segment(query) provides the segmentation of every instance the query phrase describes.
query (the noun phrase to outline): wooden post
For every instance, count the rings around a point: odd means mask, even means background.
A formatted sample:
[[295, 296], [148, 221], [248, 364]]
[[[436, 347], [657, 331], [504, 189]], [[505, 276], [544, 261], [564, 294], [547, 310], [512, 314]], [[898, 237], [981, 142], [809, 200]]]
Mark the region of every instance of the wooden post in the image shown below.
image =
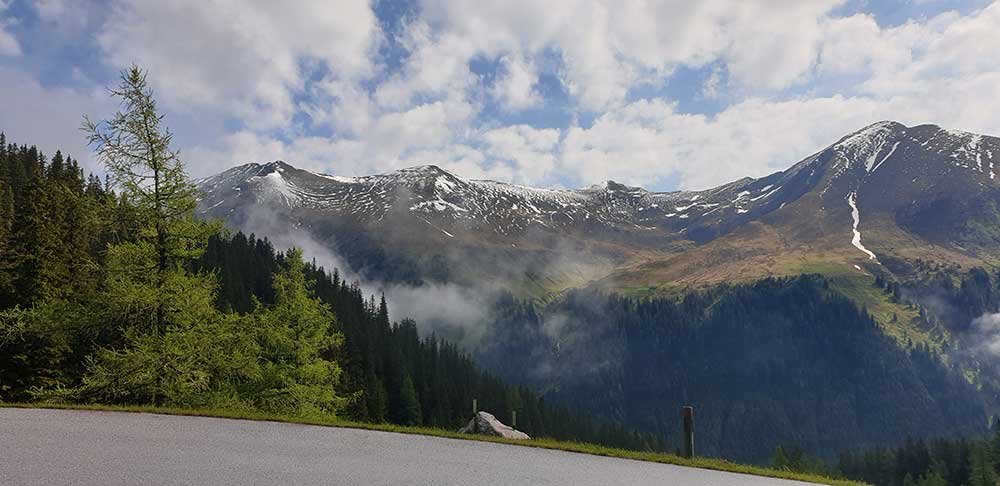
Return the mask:
[[689, 458], [694, 458], [694, 436], [693, 413], [693, 406], [683, 406], [684, 436], [684, 457]]
[[474, 398], [472, 402], [473, 415], [476, 416], [478, 413], [478, 400]]
[[517, 414], [516, 410], [512, 410], [512, 428], [516, 430], [517, 422]]

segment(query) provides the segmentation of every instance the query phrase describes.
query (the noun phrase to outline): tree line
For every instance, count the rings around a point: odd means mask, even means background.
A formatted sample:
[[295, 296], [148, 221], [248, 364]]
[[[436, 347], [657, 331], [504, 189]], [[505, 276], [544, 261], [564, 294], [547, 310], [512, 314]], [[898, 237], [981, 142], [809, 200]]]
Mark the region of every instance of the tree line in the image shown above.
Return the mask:
[[607, 422], [599, 422], [550, 404], [526, 387], [511, 386], [478, 368], [458, 346], [433, 336], [420, 336], [413, 320], [390, 321], [387, 302], [365, 295], [359, 285], [304, 259], [300, 250], [277, 251], [266, 239], [226, 231], [220, 225], [195, 218], [197, 197], [140, 68], [123, 72], [120, 86], [112, 91], [123, 108], [109, 120], [83, 124], [107, 177], [86, 176], [76, 161], [58, 152], [49, 159], [35, 147], [12, 144], [0, 133], [0, 401], [39, 400], [257, 410], [293, 416], [337, 416], [366, 421], [454, 428], [470, 418], [472, 398], [504, 420], [517, 410], [518, 428], [532, 435], [597, 443], [636, 450], [662, 450], [660, 439]]
[[840, 456], [837, 468], [844, 476], [879, 486], [992, 486], [1000, 483], [1000, 422], [994, 419], [994, 433], [989, 437], [974, 439], [909, 439], [901, 445], [894, 447], [882, 447], [846, 452]]
[[905, 348], [884, 332], [869, 314], [831, 288], [828, 281], [817, 274], [692, 291], [675, 298], [636, 299], [589, 290], [571, 290], [540, 312], [523, 302], [508, 300], [494, 315], [492, 346], [482, 350], [482, 362], [496, 370], [510, 370], [502, 377], [554, 390], [547, 396], [561, 404], [577, 404], [583, 412], [646, 431], [668, 435], [681, 428], [680, 407], [695, 406], [698, 454], [763, 464], [769, 462], [777, 446], [797, 446], [810, 455], [833, 463], [841, 450], [895, 444], [903, 437], [973, 436], [986, 430], [989, 404], [959, 368], [925, 346]]

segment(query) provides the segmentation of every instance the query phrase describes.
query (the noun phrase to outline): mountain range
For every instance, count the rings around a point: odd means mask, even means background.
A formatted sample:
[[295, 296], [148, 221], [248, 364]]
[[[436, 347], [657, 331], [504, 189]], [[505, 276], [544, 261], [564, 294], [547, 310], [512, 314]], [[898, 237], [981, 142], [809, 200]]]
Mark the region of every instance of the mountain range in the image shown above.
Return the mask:
[[[998, 256], [1000, 183], [995, 177], [1000, 157], [1000, 139], [924, 125], [910, 128], [896, 122], [879, 122], [857, 131], [782, 171], [759, 179], [745, 178], [703, 191], [653, 192], [611, 181], [577, 190], [540, 189], [492, 181], [466, 179], [432, 165], [413, 167], [379, 175], [350, 177], [311, 173], [282, 162], [243, 165], [199, 181], [202, 214], [222, 218], [239, 228], [252, 222], [253, 212], [265, 207], [285, 223], [305, 230], [343, 255], [357, 271], [370, 277], [466, 281], [504, 275], [509, 283], [523, 279], [523, 272], [505, 272], [508, 260], [529, 261], [558, 288], [581, 283], [553, 281], [569, 272], [616, 287], [744, 281], [762, 276], [796, 274], [821, 265], [842, 265], [841, 271], [883, 267], [905, 273], [906, 260], [917, 256], [966, 266]], [[406, 271], [394, 272], [351, 245], [359, 231], [369, 246], [397, 261]], [[575, 272], [560, 267], [565, 251], [582, 258]], [[441, 258], [450, 264], [440, 269]]]
[[[199, 181], [201, 215], [225, 220], [229, 226], [334, 256], [334, 263], [365, 281], [415, 288], [458, 287], [486, 296], [476, 322], [450, 327], [499, 375], [537, 387], [554, 400], [579, 404], [590, 413], [669, 435], [678, 425], [670, 410], [652, 410], [660, 403], [699, 402], [711, 408], [701, 416], [710, 429], [704, 443], [710, 453], [761, 462], [777, 444], [804, 444], [826, 458], [853, 444], [877, 445], [898, 437], [976, 433], [1000, 407], [1000, 362], [987, 345], [995, 335], [980, 323], [1000, 310], [1000, 180], [1000, 139], [927, 125], [912, 127], [884, 120], [860, 129], [779, 172], [757, 179], [745, 178], [707, 190], [655, 192], [610, 181], [579, 190], [543, 189], [492, 181], [467, 179], [429, 164], [362, 178], [312, 173], [283, 162], [243, 165]], [[777, 410], [781, 419], [760, 419], [761, 410]], [[695, 365], [698, 384], [680, 379]], [[469, 326], [485, 326], [472, 341]], [[843, 310], [852, 304], [860, 314]], [[831, 436], [825, 429], [843, 427]]]

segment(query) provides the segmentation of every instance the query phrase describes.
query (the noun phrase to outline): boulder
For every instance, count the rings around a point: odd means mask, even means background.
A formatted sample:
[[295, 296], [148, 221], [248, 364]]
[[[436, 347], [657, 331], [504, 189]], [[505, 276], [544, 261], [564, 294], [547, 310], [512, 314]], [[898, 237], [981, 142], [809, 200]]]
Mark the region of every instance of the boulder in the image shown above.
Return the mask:
[[471, 419], [467, 425], [459, 429], [459, 433], [465, 433], [498, 436], [511, 439], [531, 439], [528, 435], [502, 423], [493, 415], [487, 412], [480, 411]]

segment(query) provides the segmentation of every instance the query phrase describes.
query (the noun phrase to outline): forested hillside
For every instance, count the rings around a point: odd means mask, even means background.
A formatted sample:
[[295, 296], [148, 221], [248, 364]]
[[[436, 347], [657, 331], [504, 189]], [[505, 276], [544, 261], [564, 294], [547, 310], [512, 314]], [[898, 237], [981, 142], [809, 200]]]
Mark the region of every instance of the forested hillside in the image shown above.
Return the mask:
[[[492, 329], [511, 333], [488, 340], [499, 346], [482, 350], [484, 364], [508, 372], [507, 377], [523, 376], [561, 402], [578, 404], [588, 413], [666, 435], [681, 426], [677, 408], [690, 403], [697, 411], [699, 453], [747, 461], [767, 462], [777, 446], [801, 446], [808, 454], [832, 460], [840, 450], [897, 443], [907, 436], [926, 437], [983, 434], [987, 425], [987, 403], [961, 372], [922, 345], [907, 349], [885, 334], [866, 312], [832, 290], [820, 275], [784, 279], [766, 279], [753, 284], [720, 287], [674, 299], [635, 300], [588, 291], [572, 291], [541, 313], [510, 299]], [[513, 354], [503, 345], [533, 349], [532, 353]], [[513, 364], [508, 356], [525, 356]]]
[[[433, 335], [421, 337], [413, 320], [390, 323], [389, 310], [384, 298], [366, 297], [356, 282], [342, 281], [336, 269], [331, 273], [311, 262], [305, 266], [305, 275], [317, 297], [329, 306], [338, 319], [345, 341], [335, 358], [345, 366], [344, 394], [360, 396], [345, 409], [350, 417], [360, 420], [452, 428], [469, 417], [472, 398], [478, 398], [480, 407], [500, 417], [510, 417], [513, 410], [518, 412], [518, 428], [535, 435], [593, 442], [641, 450], [663, 449], [667, 447], [666, 436], [634, 433], [609, 421], [602, 425], [560, 407], [549, 406], [535, 393], [523, 386], [513, 387], [478, 368], [469, 355], [455, 345]], [[219, 307], [240, 313], [252, 311], [255, 301], [268, 306], [274, 298], [270, 276], [282, 269], [284, 257], [273, 249], [268, 241], [237, 233], [229, 237], [214, 236], [196, 267], [220, 275]]]
[[994, 433], [987, 438], [918, 440], [908, 439], [897, 447], [884, 447], [846, 452], [841, 455], [837, 467], [845, 476], [879, 486], [981, 486], [994, 485], [1000, 482], [1000, 423], [994, 420]]
[[363, 293], [358, 286], [303, 260], [301, 250], [277, 251], [266, 241], [240, 234], [228, 235], [220, 225], [194, 218], [195, 190], [170, 142], [142, 72], [133, 67], [113, 93], [123, 99], [123, 111], [105, 122], [84, 121], [91, 141], [109, 176], [105, 181], [84, 174], [76, 162], [58, 152], [49, 159], [36, 148], [10, 143], [0, 134], [0, 401], [42, 400], [255, 410], [292, 416], [344, 416], [360, 420], [453, 428], [469, 420], [472, 400], [502, 418], [518, 411], [518, 427], [532, 435], [593, 442], [633, 449], [660, 449], [658, 438], [639, 435], [613, 425], [603, 425], [549, 405], [527, 389], [509, 386], [480, 370], [456, 346], [432, 336], [419, 336], [413, 320], [390, 321], [387, 304]]

